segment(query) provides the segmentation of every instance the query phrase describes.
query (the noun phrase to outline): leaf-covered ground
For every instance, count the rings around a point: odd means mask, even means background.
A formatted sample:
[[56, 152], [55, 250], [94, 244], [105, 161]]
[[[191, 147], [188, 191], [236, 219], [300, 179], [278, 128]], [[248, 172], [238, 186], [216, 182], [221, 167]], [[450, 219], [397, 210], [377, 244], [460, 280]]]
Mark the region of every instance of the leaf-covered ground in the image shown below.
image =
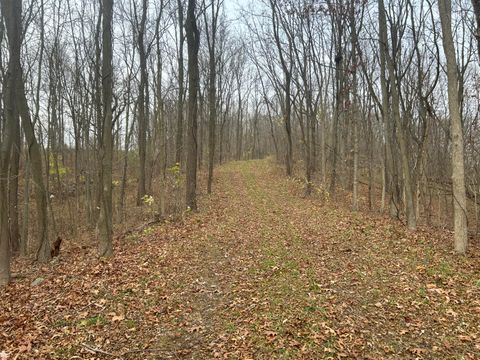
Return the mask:
[[[43, 267], [15, 263], [15, 270], [21, 274], [2, 294], [0, 301], [0, 355], [13, 359], [280, 359], [331, 359], [346, 358], [379, 359], [480, 359], [480, 250], [474, 247], [466, 258], [451, 254], [451, 234], [424, 229], [409, 234], [402, 225], [379, 216], [351, 212], [345, 207], [314, 197], [302, 198], [301, 184], [285, 178], [268, 161], [232, 162], [218, 169], [214, 195], [201, 195], [199, 213], [189, 214], [182, 222], [165, 224], [115, 242], [115, 257], [102, 261], [94, 258], [90, 247], [70, 247], [53, 263]], [[40, 277], [45, 279], [33, 287], [32, 282]]]

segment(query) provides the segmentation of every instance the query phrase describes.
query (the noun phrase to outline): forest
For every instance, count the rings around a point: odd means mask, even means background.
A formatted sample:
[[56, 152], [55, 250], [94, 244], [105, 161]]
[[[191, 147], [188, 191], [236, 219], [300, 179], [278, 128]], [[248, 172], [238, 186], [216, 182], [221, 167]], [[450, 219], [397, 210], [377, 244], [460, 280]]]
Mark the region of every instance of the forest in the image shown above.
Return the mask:
[[0, 359], [478, 359], [480, 353], [480, 0], [0, 0]]

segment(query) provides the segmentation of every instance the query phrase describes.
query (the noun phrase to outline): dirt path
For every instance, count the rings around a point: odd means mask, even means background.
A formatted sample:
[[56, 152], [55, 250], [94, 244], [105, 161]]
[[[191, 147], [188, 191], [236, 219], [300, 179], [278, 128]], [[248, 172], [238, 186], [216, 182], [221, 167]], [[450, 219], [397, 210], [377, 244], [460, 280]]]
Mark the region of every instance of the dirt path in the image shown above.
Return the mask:
[[[0, 304], [0, 348], [26, 359], [36, 352], [38, 358], [208, 359], [212, 358], [245, 359], [409, 358], [456, 359], [480, 358], [480, 261], [478, 248], [464, 259], [450, 255], [448, 236], [420, 230], [415, 233], [405, 233], [402, 226], [379, 217], [348, 211], [321, 197], [302, 198], [301, 184], [284, 178], [268, 161], [228, 163], [218, 169], [214, 195], [201, 197], [199, 213], [188, 215], [183, 223], [163, 225], [116, 244], [116, 257], [103, 263], [87, 257], [64, 258], [11, 286]], [[32, 276], [38, 276], [38, 272], [46, 279], [38, 287], [31, 287]]]

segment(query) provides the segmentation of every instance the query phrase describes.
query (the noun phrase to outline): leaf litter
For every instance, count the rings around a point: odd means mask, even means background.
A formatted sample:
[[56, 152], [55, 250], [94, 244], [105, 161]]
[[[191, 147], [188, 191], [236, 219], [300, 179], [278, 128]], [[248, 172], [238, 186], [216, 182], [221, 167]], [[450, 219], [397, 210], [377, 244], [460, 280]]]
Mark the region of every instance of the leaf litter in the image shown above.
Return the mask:
[[352, 213], [346, 208], [315, 196], [303, 199], [298, 181], [284, 178], [273, 164], [264, 160], [230, 163], [218, 168], [214, 194], [200, 196], [200, 211], [176, 223], [166, 223], [139, 237], [127, 237], [115, 242], [115, 256], [104, 261], [94, 258], [94, 247], [70, 247], [58, 260], [47, 265], [32, 264], [25, 260], [16, 260], [14, 270], [22, 274], [3, 293], [0, 299], [0, 359], [210, 359], [336, 359], [353, 358], [376, 359], [436, 359], [443, 358], [480, 359], [480, 251], [475, 243], [466, 257], [455, 256], [451, 251], [451, 236], [449, 232], [428, 228], [409, 233], [398, 223], [374, 213]]

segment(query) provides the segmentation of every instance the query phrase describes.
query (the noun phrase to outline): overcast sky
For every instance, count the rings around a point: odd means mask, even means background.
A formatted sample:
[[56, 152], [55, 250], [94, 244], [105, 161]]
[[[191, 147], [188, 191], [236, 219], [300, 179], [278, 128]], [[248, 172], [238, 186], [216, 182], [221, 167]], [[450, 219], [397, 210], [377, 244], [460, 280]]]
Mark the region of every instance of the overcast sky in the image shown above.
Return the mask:
[[226, 13], [229, 19], [237, 19], [240, 13], [240, 9], [246, 7], [249, 2], [250, 4], [250, 0], [224, 0], [225, 7]]

